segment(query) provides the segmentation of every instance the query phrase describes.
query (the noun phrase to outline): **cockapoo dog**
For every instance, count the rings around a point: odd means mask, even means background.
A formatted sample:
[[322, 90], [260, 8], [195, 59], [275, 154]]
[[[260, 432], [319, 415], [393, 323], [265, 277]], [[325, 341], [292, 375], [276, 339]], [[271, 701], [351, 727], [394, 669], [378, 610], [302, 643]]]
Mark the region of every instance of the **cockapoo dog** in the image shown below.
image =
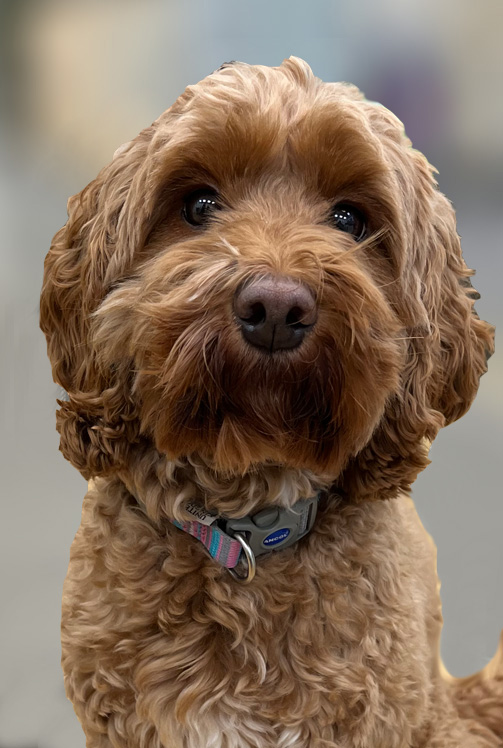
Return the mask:
[[452, 206], [437, 189], [428, 161], [411, 147], [396, 116], [364, 98], [353, 85], [321, 83], [302, 60], [291, 58], [275, 69], [230, 62], [186, 92], [156, 122], [123, 147], [90, 185], [69, 201], [69, 221], [56, 235], [45, 265], [40, 317], [56, 382], [68, 393], [56, 413], [62, 453], [91, 481], [64, 588], [62, 635], [65, 684], [91, 748], [436, 748], [503, 746], [503, 658], [501, 650], [483, 672], [459, 681], [445, 674], [439, 659], [441, 616], [434, 546], [421, 525], [408, 494], [415, 477], [428, 463], [428, 447], [440, 428], [463, 415], [470, 406], [493, 346], [493, 329], [474, 312], [470, 272], [463, 262]]

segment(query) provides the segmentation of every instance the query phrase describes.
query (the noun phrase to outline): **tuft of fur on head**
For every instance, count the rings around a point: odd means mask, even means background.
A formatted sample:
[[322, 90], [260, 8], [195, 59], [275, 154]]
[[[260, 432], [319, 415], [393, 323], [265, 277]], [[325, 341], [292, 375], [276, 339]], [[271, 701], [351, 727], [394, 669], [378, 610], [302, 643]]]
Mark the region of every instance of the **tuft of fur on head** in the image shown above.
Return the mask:
[[[41, 326], [46, 335], [54, 378], [69, 394], [68, 402], [61, 402], [57, 420], [63, 454], [87, 477], [129, 472], [137, 454], [148, 455], [149, 470], [163, 460], [198, 462], [223, 482], [278, 467], [335, 481], [353, 500], [391, 496], [407, 489], [427, 462], [427, 446], [441, 427], [460, 417], [470, 407], [493, 346], [493, 328], [474, 314], [470, 272], [463, 261], [452, 206], [437, 188], [430, 165], [405, 137], [401, 123], [386, 108], [370, 103], [351, 85], [321, 83], [302, 60], [292, 57], [277, 68], [230, 63], [186, 91], [160, 118], [121, 149], [90, 185], [68, 202], [69, 221], [56, 235], [46, 260], [41, 302]], [[268, 274], [289, 276], [312, 289], [318, 305], [318, 323], [299, 348], [267, 354], [247, 344], [235, 322], [232, 301], [237, 289], [251, 279]], [[190, 227], [181, 216], [186, 195], [206, 185], [218, 191], [222, 207], [203, 229]], [[369, 235], [359, 243], [329, 224], [330, 207], [340, 201], [354, 204], [366, 214]]]

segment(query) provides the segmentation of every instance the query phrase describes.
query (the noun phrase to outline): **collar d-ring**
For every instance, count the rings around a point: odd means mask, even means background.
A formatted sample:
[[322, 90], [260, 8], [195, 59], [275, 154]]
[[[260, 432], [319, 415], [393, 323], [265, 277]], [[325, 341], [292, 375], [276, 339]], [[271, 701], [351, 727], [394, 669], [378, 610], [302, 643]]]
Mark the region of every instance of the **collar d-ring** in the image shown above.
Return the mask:
[[240, 533], [235, 533], [234, 537], [238, 540], [242, 547], [247, 561], [247, 572], [245, 576], [242, 576], [237, 573], [234, 568], [227, 568], [228, 572], [238, 581], [243, 584], [249, 584], [253, 579], [256, 572], [256, 560], [253, 551], [243, 535]]

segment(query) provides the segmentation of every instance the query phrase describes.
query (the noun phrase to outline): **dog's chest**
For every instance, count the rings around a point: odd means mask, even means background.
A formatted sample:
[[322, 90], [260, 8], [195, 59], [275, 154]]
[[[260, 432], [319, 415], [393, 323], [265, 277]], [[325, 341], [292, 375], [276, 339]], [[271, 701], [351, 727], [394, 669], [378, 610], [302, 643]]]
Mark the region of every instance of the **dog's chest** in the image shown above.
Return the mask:
[[[141, 702], [158, 725], [163, 740], [173, 733], [173, 722], [163, 729], [162, 714], [174, 714], [181, 726], [182, 745], [192, 748], [238, 748], [278, 746], [304, 748], [347, 745], [398, 747], [397, 733], [404, 739], [421, 723], [428, 698], [428, 669], [417, 666], [418, 661], [428, 662], [428, 644], [423, 610], [417, 605], [422, 595], [411, 585], [412, 563], [406, 563], [396, 540], [373, 537], [375, 551], [383, 554], [379, 564], [366, 562], [369, 538], [356, 538], [361, 548], [348, 538], [338, 548], [331, 535], [314, 538], [302, 551], [275, 555], [261, 567], [253, 586], [243, 588], [225, 580], [201, 588], [187, 577], [165, 601], [159, 615], [161, 630], [139, 658], [150, 664], [158, 652], [164, 651], [165, 672], [147, 679], [141, 662], [136, 671], [136, 682], [143, 694]], [[408, 538], [407, 551], [417, 552]], [[163, 710], [151, 705], [164, 702]]]
[[[88, 692], [93, 689], [97, 724], [104, 717], [118, 726], [126, 704], [130, 704], [127, 748], [138, 748], [147, 725], [155, 734], [154, 748], [305, 748], [347, 746], [398, 748], [397, 733], [405, 739], [423, 719], [428, 697], [429, 673], [417, 662], [428, 662], [428, 647], [423, 607], [424, 592], [415, 588], [414, 569], [418, 564], [419, 546], [412, 536], [396, 538], [401, 523], [388, 506], [369, 510], [370, 517], [355, 528], [349, 520], [330, 527], [330, 520], [300, 548], [272, 555], [260, 568], [254, 583], [246, 588], [211, 572], [213, 562], [197, 553], [174, 553], [158, 564], [163, 545], [141, 526], [110, 543], [95, 527], [84, 528], [76, 539], [66, 588], [63, 627], [64, 664], [69, 694], [75, 703], [82, 692], [82, 708], [89, 717]], [[72, 653], [87, 650], [85, 661]], [[97, 634], [90, 650], [90, 631]]]
[[[286, 617], [284, 625], [266, 636], [264, 632], [271, 627], [266, 614], [262, 616], [263, 627], [257, 627], [255, 635], [245, 634], [243, 641], [232, 649], [226, 636], [213, 627], [211, 635], [200, 633], [200, 646], [185, 647], [177, 640], [177, 657], [170, 655], [170, 675], [164, 683], [164, 695], [171, 692], [172, 698], [159, 710], [163, 695], [150, 684], [143, 692], [149, 718], [157, 724], [162, 745], [168, 748], [257, 748], [281, 747], [310, 748], [332, 746], [353, 746], [398, 747], [420, 724], [427, 700], [427, 688], [419, 673], [414, 673], [409, 642], [397, 634], [392, 644], [385, 626], [363, 633], [357, 642], [335, 635], [320, 608], [314, 625], [314, 615], [304, 617], [305, 625], [296, 620], [298, 613]], [[174, 731], [174, 715], [181, 746], [172, 743]], [[387, 657], [379, 656], [380, 643], [387, 650]], [[348, 624], [353, 629], [357, 616]]]

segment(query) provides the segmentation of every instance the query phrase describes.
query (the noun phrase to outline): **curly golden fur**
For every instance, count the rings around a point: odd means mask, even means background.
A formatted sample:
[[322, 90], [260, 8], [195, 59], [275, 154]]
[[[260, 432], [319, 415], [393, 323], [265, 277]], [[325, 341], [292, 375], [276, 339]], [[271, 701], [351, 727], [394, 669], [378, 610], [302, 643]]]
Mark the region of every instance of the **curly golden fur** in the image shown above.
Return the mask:
[[[91, 482], [72, 552], [63, 605], [63, 664], [66, 688], [92, 748], [444, 748], [503, 746], [503, 665], [500, 654], [481, 674], [458, 682], [443, 672], [438, 653], [441, 622], [435, 551], [407, 495], [416, 476], [428, 463], [428, 447], [440, 428], [463, 415], [470, 406], [493, 346], [493, 329], [474, 313], [470, 271], [463, 262], [452, 206], [437, 189], [428, 161], [411, 147], [396, 117], [349, 85], [321, 83], [302, 60], [292, 58], [276, 68], [230, 63], [186, 91], [156, 122], [123, 147], [90, 185], [69, 201], [69, 221], [56, 235], [46, 262], [40, 313], [55, 381], [69, 393], [56, 414], [62, 452]], [[321, 490], [324, 496], [314, 530], [296, 545], [260, 558], [254, 582], [244, 587], [207, 556], [202, 545], [171, 524], [170, 518], [185, 519], [184, 502], [193, 498], [224, 515], [237, 518], [270, 504], [288, 506]], [[317, 324], [297, 348], [269, 353], [246, 342], [232, 312], [235, 292], [258, 277], [289, 276], [312, 291], [318, 310]], [[202, 228], [189, 225], [183, 216], [184, 199], [201, 186], [218, 190], [220, 208]], [[329, 223], [330, 207], [340, 201], [359, 207], [366, 216], [368, 234], [360, 241]]]

